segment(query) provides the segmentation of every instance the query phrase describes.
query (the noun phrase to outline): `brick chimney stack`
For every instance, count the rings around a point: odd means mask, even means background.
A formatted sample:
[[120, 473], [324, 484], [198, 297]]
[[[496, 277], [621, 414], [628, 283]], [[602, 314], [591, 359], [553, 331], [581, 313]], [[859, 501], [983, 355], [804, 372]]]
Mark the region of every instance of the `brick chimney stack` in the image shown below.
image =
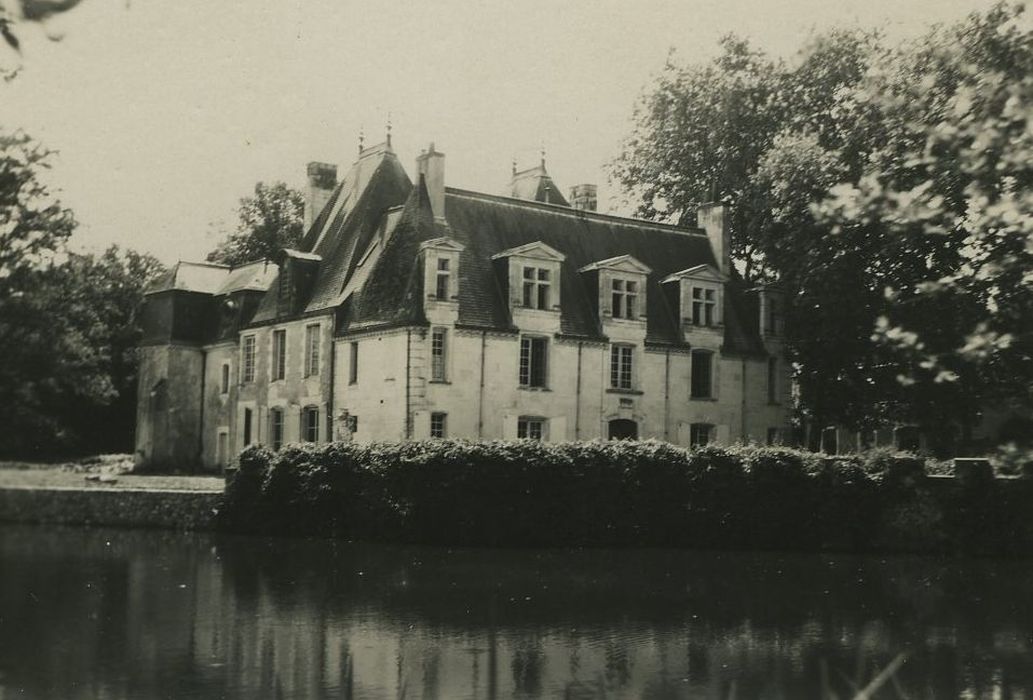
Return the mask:
[[329, 200], [337, 183], [337, 165], [318, 162], [310, 162], [307, 166], [307, 177], [308, 185], [305, 195], [304, 218], [304, 230], [307, 231]]
[[445, 221], [445, 181], [444, 177], [445, 155], [435, 150], [434, 142], [417, 157], [417, 175], [423, 177], [435, 220]]
[[570, 206], [575, 209], [590, 211], [597, 211], [597, 186], [593, 184], [580, 184], [572, 187], [570, 191]]

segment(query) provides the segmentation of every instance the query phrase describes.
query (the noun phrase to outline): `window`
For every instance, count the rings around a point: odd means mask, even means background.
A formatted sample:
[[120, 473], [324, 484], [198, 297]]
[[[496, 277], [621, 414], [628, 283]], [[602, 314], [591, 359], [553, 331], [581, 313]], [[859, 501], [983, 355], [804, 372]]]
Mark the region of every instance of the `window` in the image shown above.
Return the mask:
[[765, 325], [765, 331], [767, 334], [774, 335], [778, 333], [778, 305], [776, 300], [768, 296], [766, 300], [766, 313], [764, 321]]
[[863, 451], [876, 447], [876, 431], [872, 429], [861, 429], [858, 434], [858, 448]]
[[250, 383], [254, 381], [255, 375], [255, 351], [256, 339], [254, 335], [243, 336], [242, 359], [242, 368], [243, 366], [242, 379], [242, 383]]
[[304, 377], [319, 375], [320, 367], [320, 324], [311, 324], [306, 326], [305, 333], [305, 356]]
[[611, 348], [611, 387], [617, 389], [632, 389], [633, 346], [627, 345], [613, 345]]
[[450, 259], [446, 258], [437, 258], [437, 267], [435, 287], [435, 298], [438, 300], [447, 300], [451, 297], [449, 293], [450, 287], [451, 270], [450, 267]]
[[836, 427], [827, 427], [821, 431], [821, 451], [828, 454], [833, 455], [838, 454], [838, 431]]
[[768, 358], [767, 373], [767, 381], [768, 403], [777, 403], [778, 399], [777, 387], [778, 361], [775, 357]]
[[230, 379], [230, 367], [229, 363], [223, 363], [221, 367], [221, 372], [220, 393], [224, 395], [229, 393]]
[[522, 416], [518, 420], [518, 428], [517, 435], [518, 439], [523, 439], [542, 440], [544, 436], [545, 422], [545, 418], [527, 417]]
[[546, 388], [547, 356], [547, 339], [540, 337], [522, 337], [520, 343], [519, 385], [526, 387]]
[[286, 356], [286, 329], [274, 330], [272, 336], [272, 381], [282, 380], [285, 378]]
[[524, 308], [549, 309], [550, 272], [548, 269], [525, 266], [523, 270], [523, 304]]
[[691, 357], [691, 398], [713, 398], [713, 353], [706, 351], [693, 351]]
[[780, 428], [768, 428], [767, 433], [767, 445], [771, 446], [776, 445], [782, 445], [783, 443], [782, 432]]
[[701, 447], [710, 443], [713, 438], [713, 425], [704, 423], [694, 423], [690, 425], [690, 446], [695, 447]]
[[270, 410], [270, 434], [271, 446], [273, 450], [278, 450], [283, 445], [284, 431], [284, 413], [282, 408], [274, 408]]
[[221, 467], [226, 467], [228, 460], [228, 432], [222, 430], [217, 433], [216, 458], [217, 465]]
[[352, 414], [348, 416], [347, 421], [348, 431], [351, 435], [358, 431], [358, 416]]
[[432, 330], [431, 347], [431, 359], [432, 381], [441, 382], [446, 381], [446, 329], [440, 328], [436, 328]]
[[692, 287], [692, 321], [693, 325], [712, 326], [716, 324], [716, 301], [717, 295], [715, 290], [711, 288], [699, 287]]
[[253, 413], [251, 408], [244, 408], [243, 441], [244, 446], [249, 446], [252, 442], [252, 427]]
[[442, 412], [433, 412], [430, 417], [430, 438], [445, 438], [447, 433], [447, 414]]
[[318, 442], [319, 436], [319, 411], [317, 407], [310, 406], [303, 409], [301, 417], [301, 431], [302, 439], [307, 442]]
[[350, 384], [356, 384], [358, 377], [358, 359], [359, 343], [357, 342], [351, 342], [350, 347], [349, 383]]
[[638, 284], [634, 281], [621, 279], [612, 279], [612, 298], [611, 311], [613, 318], [636, 319], [636, 308]]

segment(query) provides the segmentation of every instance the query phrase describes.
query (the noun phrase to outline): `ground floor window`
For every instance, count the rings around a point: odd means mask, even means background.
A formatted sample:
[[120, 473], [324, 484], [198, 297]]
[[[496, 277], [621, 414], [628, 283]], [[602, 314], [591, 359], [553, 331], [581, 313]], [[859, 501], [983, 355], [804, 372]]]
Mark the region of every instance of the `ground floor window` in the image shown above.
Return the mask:
[[527, 439], [540, 440], [544, 439], [546, 422], [545, 418], [521, 416], [518, 420], [518, 426], [517, 437], [520, 439]]
[[706, 423], [694, 423], [690, 425], [690, 446], [695, 447], [702, 447], [712, 442], [713, 436], [714, 426]]
[[218, 466], [225, 467], [228, 462], [228, 432], [222, 430], [217, 433], [216, 460]]
[[253, 413], [251, 408], [244, 408], [243, 429], [243, 443], [245, 447], [252, 443], [252, 429]]
[[445, 438], [447, 435], [447, 414], [442, 412], [433, 412], [430, 417], [430, 438]]
[[301, 428], [302, 440], [309, 442], [317, 442], [319, 437], [319, 411], [317, 407], [311, 406], [303, 409], [302, 413]]
[[638, 427], [635, 421], [628, 419], [616, 419], [609, 421], [608, 434], [609, 439], [614, 440], [629, 439], [633, 440], [638, 438]]
[[767, 445], [780, 445], [784, 444], [784, 440], [782, 432], [782, 429], [776, 427], [774, 428], [769, 428], [767, 432]]
[[829, 427], [822, 430], [821, 437], [821, 451], [828, 454], [833, 455], [838, 454], [838, 430], [834, 427]]
[[270, 443], [273, 450], [278, 450], [283, 445], [284, 431], [284, 413], [282, 409], [278, 408], [274, 408], [270, 410]]

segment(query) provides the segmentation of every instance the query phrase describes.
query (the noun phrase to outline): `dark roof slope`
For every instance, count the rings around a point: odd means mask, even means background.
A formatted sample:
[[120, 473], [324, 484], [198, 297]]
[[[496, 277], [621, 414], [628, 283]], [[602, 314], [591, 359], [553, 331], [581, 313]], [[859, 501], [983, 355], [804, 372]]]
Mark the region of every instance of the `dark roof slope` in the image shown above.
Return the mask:
[[[702, 231], [570, 209], [565, 207], [447, 188], [446, 193], [446, 225], [434, 222], [426, 192], [421, 183], [408, 200], [400, 222], [357, 299], [346, 330], [370, 326], [425, 323], [422, 310], [423, 275], [417, 264], [420, 243], [445, 234], [465, 245], [460, 257], [459, 323], [468, 327], [513, 331], [506, 292], [491, 260], [493, 254], [539, 240], [567, 256], [561, 268], [561, 332], [568, 335], [603, 339], [593, 297], [597, 293], [578, 270], [591, 263], [625, 254], [631, 255], [652, 269], [647, 282], [647, 342], [681, 344], [677, 314], [660, 288], [660, 281], [670, 274], [700, 264], [716, 265], [709, 239]], [[741, 322], [748, 317], [741, 283], [729, 281], [725, 298], [725, 351], [740, 354], [764, 354], [763, 346], [751, 324]]]

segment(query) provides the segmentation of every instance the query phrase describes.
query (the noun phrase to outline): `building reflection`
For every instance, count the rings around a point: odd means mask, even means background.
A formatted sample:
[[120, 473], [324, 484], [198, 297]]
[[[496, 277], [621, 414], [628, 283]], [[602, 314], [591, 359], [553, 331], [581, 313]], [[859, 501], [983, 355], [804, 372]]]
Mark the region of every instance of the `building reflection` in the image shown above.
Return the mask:
[[149, 532], [16, 528], [0, 528], [0, 697], [108, 699], [166, 697], [285, 698], [550, 698], [843, 697], [872, 678], [903, 650], [908, 660], [878, 697], [1033, 697], [1031, 650], [1033, 564], [1012, 562], [939, 562], [932, 560], [671, 552], [511, 552], [360, 546], [326, 542], [243, 539]]

